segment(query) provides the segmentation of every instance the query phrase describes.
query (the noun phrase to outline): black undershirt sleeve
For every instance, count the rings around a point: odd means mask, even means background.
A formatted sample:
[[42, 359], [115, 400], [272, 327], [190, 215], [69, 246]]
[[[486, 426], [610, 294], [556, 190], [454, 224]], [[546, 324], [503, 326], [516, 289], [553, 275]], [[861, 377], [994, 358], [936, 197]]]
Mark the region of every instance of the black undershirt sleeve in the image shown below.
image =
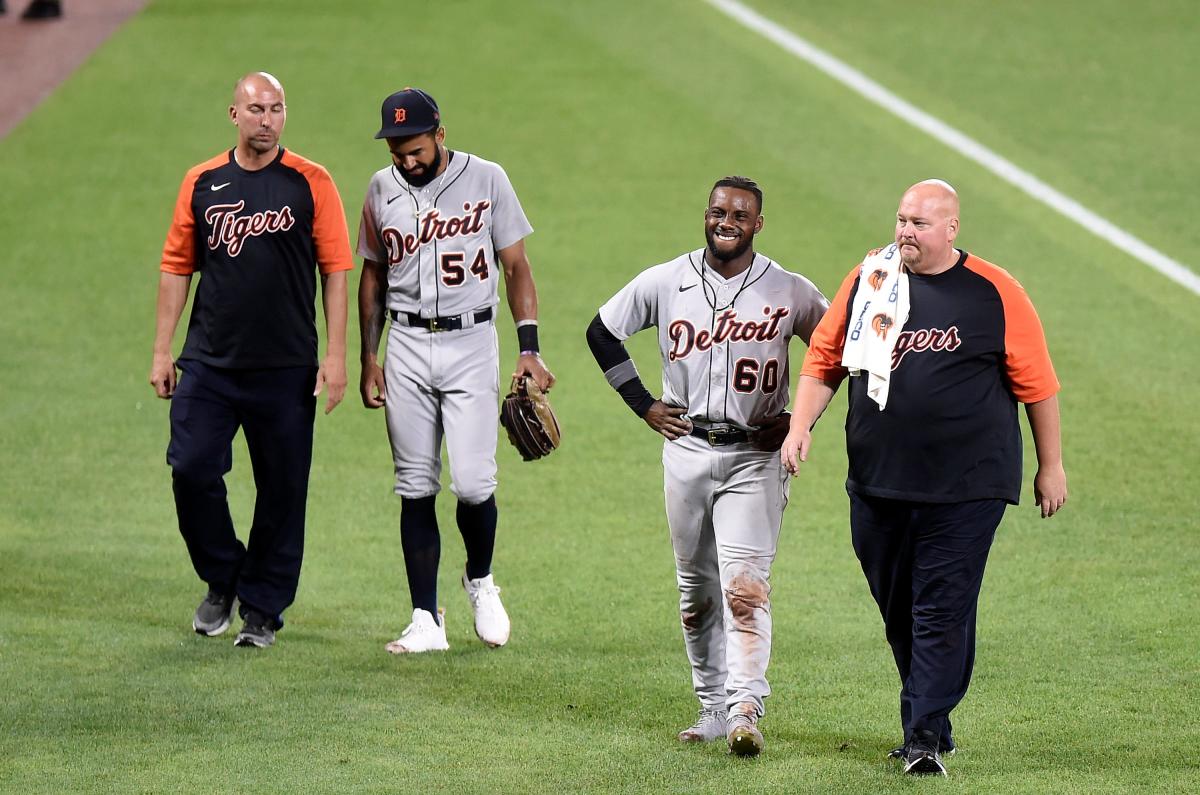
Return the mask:
[[[611, 333], [597, 314], [588, 327], [586, 336], [589, 347], [598, 364], [618, 393], [634, 413], [640, 417], [644, 416], [656, 400], [648, 391], [638, 376], [631, 359], [622, 342]], [[617, 367], [622, 375], [609, 376]], [[614, 377], [620, 382], [613, 384]]]

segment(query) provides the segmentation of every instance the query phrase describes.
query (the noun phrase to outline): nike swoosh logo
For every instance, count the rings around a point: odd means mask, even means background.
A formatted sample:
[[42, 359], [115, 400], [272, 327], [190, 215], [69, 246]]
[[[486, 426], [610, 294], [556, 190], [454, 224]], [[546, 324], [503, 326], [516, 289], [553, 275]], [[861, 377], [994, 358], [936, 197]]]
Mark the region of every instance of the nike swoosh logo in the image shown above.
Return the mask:
[[389, 205], [402, 196], [404, 194], [400, 194], [389, 198], [386, 202], [386, 204]]
[[684, 292], [693, 288], [697, 286], [696, 284], [685, 286], [679, 286], [679, 292]]
[[219, 191], [231, 184], [229, 181], [220, 185], [214, 185], [210, 186], [210, 190], [214, 192]]

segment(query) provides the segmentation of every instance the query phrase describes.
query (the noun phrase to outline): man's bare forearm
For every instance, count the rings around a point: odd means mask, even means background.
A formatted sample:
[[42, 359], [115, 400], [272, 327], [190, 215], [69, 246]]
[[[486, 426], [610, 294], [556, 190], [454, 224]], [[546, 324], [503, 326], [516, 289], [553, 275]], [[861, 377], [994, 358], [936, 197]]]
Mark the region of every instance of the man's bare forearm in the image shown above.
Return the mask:
[[169, 355], [175, 331], [187, 300], [191, 277], [187, 276], [163, 272], [160, 276], [160, 282], [157, 300], [156, 315], [156, 331], [153, 351], [154, 355]]
[[339, 271], [322, 276], [322, 295], [326, 326], [326, 354], [332, 356], [336, 356], [344, 360], [346, 352], [346, 333], [348, 308], [346, 271]]
[[358, 293], [360, 329], [360, 359], [364, 362], [373, 362], [377, 360], [379, 346], [386, 318], [385, 306], [386, 284], [382, 266], [370, 260], [365, 260]]

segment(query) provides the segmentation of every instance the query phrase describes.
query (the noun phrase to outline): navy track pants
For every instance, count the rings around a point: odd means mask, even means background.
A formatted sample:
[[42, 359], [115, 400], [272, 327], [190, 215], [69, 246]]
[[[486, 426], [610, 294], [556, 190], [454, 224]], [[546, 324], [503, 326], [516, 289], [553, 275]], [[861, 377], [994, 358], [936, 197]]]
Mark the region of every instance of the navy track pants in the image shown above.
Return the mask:
[[950, 713], [966, 695], [973, 670], [978, 599], [989, 550], [1007, 504], [1001, 498], [944, 504], [920, 503], [872, 497], [850, 492], [850, 512], [853, 546], [885, 624], [885, 631], [901, 681], [900, 714], [906, 744], [915, 730], [930, 730], [939, 736], [943, 751], [953, 747]]
[[[282, 625], [281, 613], [294, 601], [301, 569], [316, 400], [313, 395], [316, 367], [239, 370], [218, 368], [193, 360], [178, 362], [183, 372], [171, 402], [171, 437], [166, 460], [171, 467], [179, 527], [197, 575], [214, 590], [239, 597], [243, 617], [247, 609], [255, 609]], [[253, 520], [246, 546], [237, 537], [228, 505], [224, 476], [232, 468], [232, 441], [240, 426], [245, 436], [257, 491]]]

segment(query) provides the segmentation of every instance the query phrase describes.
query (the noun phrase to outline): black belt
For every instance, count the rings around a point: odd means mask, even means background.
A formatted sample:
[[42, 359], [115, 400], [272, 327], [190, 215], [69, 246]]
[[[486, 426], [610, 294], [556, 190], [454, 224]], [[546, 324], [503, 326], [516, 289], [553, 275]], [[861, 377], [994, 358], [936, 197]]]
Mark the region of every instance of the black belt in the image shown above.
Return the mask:
[[702, 428], [694, 425], [690, 435], [706, 440], [713, 447], [732, 444], [748, 442], [750, 437], [747, 431], [737, 428]]
[[389, 310], [390, 317], [395, 322], [413, 327], [422, 328], [432, 331], [461, 330], [464, 326], [463, 317], [473, 317], [473, 324], [478, 325], [491, 320], [493, 313], [492, 307], [488, 307], [471, 314], [455, 316], [425, 318], [416, 313]]

